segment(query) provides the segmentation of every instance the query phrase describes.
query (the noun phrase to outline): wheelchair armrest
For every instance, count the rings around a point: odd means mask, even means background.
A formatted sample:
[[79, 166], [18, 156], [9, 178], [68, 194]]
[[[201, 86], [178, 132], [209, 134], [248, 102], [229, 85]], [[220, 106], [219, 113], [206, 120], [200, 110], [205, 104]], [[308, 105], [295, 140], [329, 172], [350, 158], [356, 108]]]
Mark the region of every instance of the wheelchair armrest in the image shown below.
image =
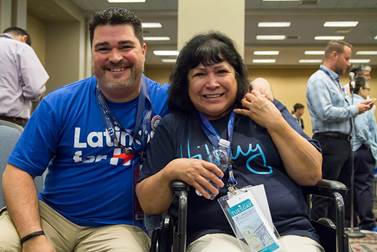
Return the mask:
[[304, 188], [304, 193], [307, 194], [312, 194], [324, 196], [334, 198], [334, 193], [338, 193], [343, 194], [347, 191], [347, 187], [342, 183], [337, 181], [324, 179], [321, 179], [315, 186], [305, 187]]
[[[348, 238], [344, 232], [345, 219], [344, 208], [344, 203], [342, 195], [344, 195], [347, 191], [347, 187], [343, 183], [333, 180], [321, 179], [315, 186], [307, 187], [303, 187], [304, 192], [307, 196], [312, 194], [326, 197], [331, 198], [335, 201], [336, 213], [336, 251], [347, 251], [348, 247]], [[308, 205], [310, 206], [310, 199], [308, 196]]]
[[173, 247], [173, 251], [185, 252], [186, 250], [187, 235], [186, 231], [187, 227], [187, 202], [189, 187], [187, 184], [181, 181], [172, 181], [171, 188], [174, 194], [174, 197], [178, 204], [177, 225], [174, 229]]
[[189, 191], [189, 186], [185, 183], [181, 181], [173, 181], [170, 186], [173, 192], [188, 191]]

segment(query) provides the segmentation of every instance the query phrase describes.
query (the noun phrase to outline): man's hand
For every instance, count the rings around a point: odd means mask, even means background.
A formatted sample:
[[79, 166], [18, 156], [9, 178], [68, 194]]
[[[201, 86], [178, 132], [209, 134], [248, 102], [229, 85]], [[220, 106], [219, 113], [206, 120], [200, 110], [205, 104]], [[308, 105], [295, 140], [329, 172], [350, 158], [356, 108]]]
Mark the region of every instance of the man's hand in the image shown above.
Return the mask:
[[22, 252], [56, 252], [56, 251], [51, 243], [45, 235], [41, 235], [33, 238], [24, 242], [22, 248]]
[[360, 102], [357, 106], [359, 114], [364, 113], [364, 112], [369, 110], [373, 107], [376, 100], [375, 98], [371, 99], [370, 99]]

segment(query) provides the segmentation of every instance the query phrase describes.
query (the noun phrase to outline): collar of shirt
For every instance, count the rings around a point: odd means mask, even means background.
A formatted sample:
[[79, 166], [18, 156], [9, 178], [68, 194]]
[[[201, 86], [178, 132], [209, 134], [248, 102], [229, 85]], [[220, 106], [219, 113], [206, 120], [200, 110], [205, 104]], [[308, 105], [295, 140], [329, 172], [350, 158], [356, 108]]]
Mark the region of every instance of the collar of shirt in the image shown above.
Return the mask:
[[335, 72], [329, 68], [323, 65], [320, 65], [320, 69], [324, 71], [330, 75], [328, 76], [334, 80], [336, 80], [339, 84], [339, 75]]

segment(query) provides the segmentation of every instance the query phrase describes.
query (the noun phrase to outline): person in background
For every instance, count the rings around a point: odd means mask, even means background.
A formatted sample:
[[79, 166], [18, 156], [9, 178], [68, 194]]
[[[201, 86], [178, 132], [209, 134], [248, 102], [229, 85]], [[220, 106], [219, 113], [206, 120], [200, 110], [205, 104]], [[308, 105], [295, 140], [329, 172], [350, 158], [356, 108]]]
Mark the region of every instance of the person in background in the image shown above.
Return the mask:
[[[314, 185], [321, 179], [321, 155], [313, 141], [296, 130], [297, 124], [287, 109], [279, 109], [279, 104], [271, 101], [266, 96], [255, 90], [249, 91], [246, 68], [231, 39], [221, 33], [216, 32], [196, 35], [182, 48], [176, 62], [176, 67], [171, 75], [171, 91], [169, 97], [169, 108], [172, 113], [164, 117], [153, 138], [146, 153], [146, 159], [143, 164], [141, 180], [136, 187], [137, 194], [142, 207], [146, 214], [163, 214], [169, 207], [172, 200], [171, 181], [182, 180], [191, 187], [188, 197], [187, 222], [188, 252], [206, 251], [211, 252], [246, 251], [234, 236], [231, 228], [216, 199], [226, 194], [228, 186], [236, 184], [240, 188], [250, 185], [264, 185], [274, 225], [281, 236], [280, 240], [287, 251], [324, 251], [306, 213], [307, 206], [302, 191], [301, 185]], [[225, 156], [220, 161], [218, 154], [220, 141], [229, 143]]]
[[297, 121], [300, 127], [304, 130], [304, 122], [302, 118], [305, 109], [304, 105], [300, 103], [296, 103], [295, 105], [294, 103], [292, 114], [293, 116]]
[[[355, 118], [355, 128], [352, 140], [352, 148], [354, 152], [354, 168], [355, 166], [354, 175], [355, 211], [359, 218], [359, 225], [360, 229], [376, 231], [377, 232], [376, 220], [373, 211], [373, 204], [374, 200], [373, 192], [374, 170], [376, 166], [377, 156], [377, 125], [372, 111], [368, 111]], [[364, 77], [359, 76], [355, 80], [355, 87], [353, 90], [353, 103], [357, 104], [369, 98], [370, 90], [370, 86]]]
[[0, 119], [12, 122], [24, 126], [30, 117], [32, 108], [32, 102], [39, 100], [46, 90], [45, 84], [49, 77], [47, 73], [31, 46], [31, 39], [29, 34], [24, 30], [18, 27], [8, 27], [0, 36], [0, 111]]
[[[330, 41], [325, 50], [325, 54], [323, 62], [319, 69], [315, 73], [311, 75], [308, 81], [307, 86], [306, 94], [308, 109], [310, 113], [313, 127], [313, 138], [319, 141], [321, 146], [323, 156], [322, 173], [324, 179], [337, 180], [350, 187], [351, 181], [352, 160], [351, 158], [352, 150], [350, 141], [352, 132], [352, 118], [369, 110], [373, 106], [373, 101], [369, 100], [364, 100], [357, 104], [351, 104], [350, 99], [343, 89], [339, 81], [339, 77], [347, 72], [350, 67], [350, 60], [352, 53], [352, 45], [344, 41]], [[335, 221], [335, 207], [328, 208], [334, 203], [331, 200], [313, 196], [312, 219], [316, 219], [327, 216]], [[344, 198], [345, 204], [346, 225], [348, 225], [350, 218], [350, 193]]]
[[[149, 251], [149, 239], [143, 229], [142, 216], [138, 206], [134, 188], [138, 175], [141, 158], [145, 148], [160, 120], [167, 110], [167, 95], [168, 85], [162, 86], [143, 75], [143, 71], [147, 47], [143, 40], [141, 21], [129, 10], [122, 8], [110, 8], [95, 13], [89, 25], [92, 54], [92, 64], [94, 76], [65, 86], [51, 93], [44, 98], [33, 114], [9, 159], [3, 177], [3, 186], [7, 211], [3, 210], [0, 219], [0, 247], [6, 251], [33, 251], [41, 252], [50, 251], [116, 251], [145, 252]], [[42, 175], [48, 167], [48, 171], [45, 181], [44, 189], [38, 196], [32, 178]]]
[[264, 78], [258, 77], [259, 78], [255, 78], [254, 80], [250, 82], [251, 90], [257, 90], [262, 94], [266, 96], [269, 100], [273, 101], [274, 99], [271, 86], [269, 82]]

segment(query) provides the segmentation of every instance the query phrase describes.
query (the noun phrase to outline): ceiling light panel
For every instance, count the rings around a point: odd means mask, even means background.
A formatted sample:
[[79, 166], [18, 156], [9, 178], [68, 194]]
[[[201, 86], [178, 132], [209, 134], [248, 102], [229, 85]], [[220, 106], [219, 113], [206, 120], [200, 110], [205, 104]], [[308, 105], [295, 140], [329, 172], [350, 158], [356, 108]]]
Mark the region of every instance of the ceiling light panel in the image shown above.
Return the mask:
[[146, 36], [142, 38], [146, 41], [169, 41], [170, 39], [170, 37], [164, 36]]
[[259, 22], [258, 25], [258, 27], [290, 27], [291, 23], [289, 22]]
[[307, 55], [324, 55], [325, 52], [323, 51], [305, 51], [304, 54]]
[[106, 0], [110, 3], [143, 3], [147, 0]]
[[253, 59], [253, 61], [252, 59], [253, 63], [268, 63], [266, 64], [271, 63], [275, 63], [276, 61], [276, 59]]
[[254, 51], [254, 53], [252, 54], [257, 55], [279, 55], [279, 51]]
[[302, 0], [300, 0], [263, 0], [263, 2], [298, 2]]
[[314, 39], [317, 40], [343, 40], [344, 38], [344, 36], [315, 36]]
[[320, 63], [323, 61], [320, 59], [301, 59], [300, 58], [299, 63], [307, 63], [312, 64], [316, 63]]
[[180, 51], [174, 50], [154, 50], [153, 53], [154, 55], [159, 56], [178, 56], [179, 52]]
[[369, 63], [370, 61], [370, 59], [350, 59], [349, 62], [352, 63]]
[[286, 36], [284, 35], [257, 35], [256, 38], [258, 40], [282, 40], [286, 39]]
[[377, 51], [358, 51], [357, 50], [356, 55], [377, 55]]
[[147, 22], [143, 22], [142, 24], [142, 28], [162, 28], [162, 24], [160, 23]]
[[162, 59], [161, 61], [164, 63], [175, 63], [176, 61], [176, 59]]
[[359, 22], [357, 21], [326, 21], [323, 26], [326, 27], [355, 27], [357, 26]]

